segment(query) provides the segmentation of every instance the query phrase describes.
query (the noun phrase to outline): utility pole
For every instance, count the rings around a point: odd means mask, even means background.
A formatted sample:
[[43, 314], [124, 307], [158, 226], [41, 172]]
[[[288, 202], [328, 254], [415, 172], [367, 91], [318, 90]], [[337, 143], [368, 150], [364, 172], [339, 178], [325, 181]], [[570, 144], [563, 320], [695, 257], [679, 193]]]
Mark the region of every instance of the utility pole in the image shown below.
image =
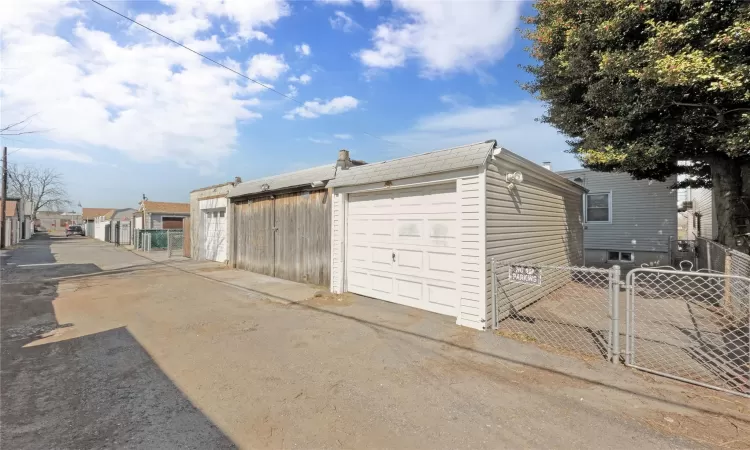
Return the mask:
[[0, 208], [1, 209], [0, 216], [1, 221], [0, 226], [0, 248], [5, 248], [6, 224], [6, 208], [7, 186], [7, 147], [3, 147], [2, 176], [2, 196]]

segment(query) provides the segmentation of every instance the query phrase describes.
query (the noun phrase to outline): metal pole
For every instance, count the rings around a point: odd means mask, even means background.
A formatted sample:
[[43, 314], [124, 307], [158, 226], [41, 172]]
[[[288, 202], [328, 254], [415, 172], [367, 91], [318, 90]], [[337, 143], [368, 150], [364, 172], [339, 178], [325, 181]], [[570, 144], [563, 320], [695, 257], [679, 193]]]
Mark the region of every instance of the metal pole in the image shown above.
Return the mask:
[[171, 234], [170, 230], [167, 230], [167, 252], [168, 258], [171, 258], [172, 249], [172, 245]]
[[620, 265], [614, 265], [612, 273], [612, 283], [611, 287], [612, 297], [612, 312], [613, 314], [611, 323], [612, 329], [612, 338], [611, 342], [612, 350], [612, 363], [615, 364], [619, 362], [619, 355], [620, 351], [619, 344], [619, 298], [621, 270]]
[[7, 186], [7, 147], [3, 147], [2, 176], [2, 196], [0, 208], [1, 209], [0, 216], [1, 221], [0, 228], [0, 248], [5, 248], [6, 226], [6, 208]]
[[497, 312], [497, 285], [496, 266], [496, 262], [494, 256], [491, 260], [491, 273], [492, 295], [492, 325], [493, 329], [498, 329]]
[[706, 247], [707, 267], [709, 273], [710, 273], [712, 269], [711, 252], [711, 241], [707, 240], [706, 241]]

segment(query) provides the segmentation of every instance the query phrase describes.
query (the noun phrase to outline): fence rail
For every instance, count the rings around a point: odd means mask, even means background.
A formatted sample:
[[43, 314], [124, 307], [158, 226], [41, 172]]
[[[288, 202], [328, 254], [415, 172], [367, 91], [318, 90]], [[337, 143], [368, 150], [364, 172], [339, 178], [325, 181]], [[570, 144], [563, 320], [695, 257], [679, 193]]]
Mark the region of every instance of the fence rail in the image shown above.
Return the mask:
[[[619, 266], [606, 269], [570, 266], [547, 266], [526, 262], [492, 262], [492, 286], [493, 328], [501, 335], [546, 347], [560, 349], [586, 357], [594, 357], [624, 363], [628, 366], [719, 390], [750, 397], [750, 278], [732, 273], [745, 270], [744, 256], [731, 255], [722, 266], [720, 257], [709, 256], [707, 251], [701, 255], [705, 264], [723, 268], [728, 274], [687, 266], [689, 270], [638, 268], [630, 271], [623, 283]], [[626, 301], [620, 302], [620, 291], [625, 289]]]

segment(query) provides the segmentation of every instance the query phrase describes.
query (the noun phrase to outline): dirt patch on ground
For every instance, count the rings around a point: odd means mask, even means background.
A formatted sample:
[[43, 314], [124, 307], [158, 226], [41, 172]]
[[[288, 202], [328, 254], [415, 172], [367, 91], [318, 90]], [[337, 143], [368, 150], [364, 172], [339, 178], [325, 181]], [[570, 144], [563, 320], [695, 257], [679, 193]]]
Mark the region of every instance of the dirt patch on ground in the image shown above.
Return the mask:
[[314, 296], [300, 303], [308, 306], [317, 307], [344, 306], [350, 306], [354, 300], [352, 295], [347, 293], [343, 294], [338, 294], [322, 291], [318, 291]]
[[230, 266], [217, 266], [213, 267], [211, 267], [201, 268], [194, 271], [196, 272], [204, 273], [207, 272], [213, 272], [230, 270]]

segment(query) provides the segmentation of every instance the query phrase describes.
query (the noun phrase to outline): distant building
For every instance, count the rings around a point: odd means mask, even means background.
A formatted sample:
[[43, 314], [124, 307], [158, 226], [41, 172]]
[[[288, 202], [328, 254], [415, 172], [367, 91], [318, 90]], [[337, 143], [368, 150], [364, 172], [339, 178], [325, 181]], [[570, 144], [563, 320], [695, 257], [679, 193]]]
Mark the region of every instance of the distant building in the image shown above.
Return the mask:
[[38, 211], [36, 217], [35, 228], [40, 231], [46, 231], [50, 232], [59, 231], [64, 231], [68, 225], [79, 224], [83, 224], [81, 214], [74, 212], [52, 211]]

